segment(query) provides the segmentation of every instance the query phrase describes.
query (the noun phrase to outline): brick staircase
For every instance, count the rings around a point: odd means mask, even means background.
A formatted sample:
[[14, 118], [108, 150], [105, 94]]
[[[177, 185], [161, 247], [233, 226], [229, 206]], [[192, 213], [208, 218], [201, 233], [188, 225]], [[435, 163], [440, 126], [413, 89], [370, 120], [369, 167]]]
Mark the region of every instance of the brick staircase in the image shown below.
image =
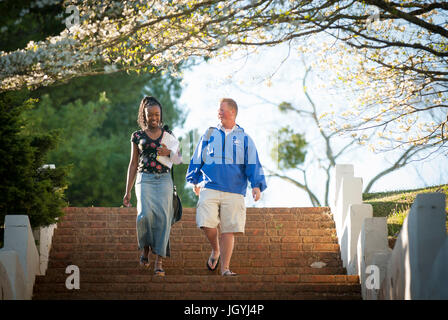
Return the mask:
[[[182, 221], [174, 224], [171, 235], [171, 257], [164, 260], [165, 277], [153, 277], [153, 268], [144, 269], [138, 265], [139, 253], [137, 247], [135, 226], [136, 208], [71, 208], [65, 208], [65, 215], [58, 224], [54, 234], [48, 269], [45, 276], [37, 276], [32, 299], [156, 299], [209, 300], [216, 299], [263, 300], [280, 299], [284, 300], [301, 299], [361, 299], [359, 276], [348, 276], [342, 266], [333, 219], [328, 208], [247, 208], [246, 234], [236, 237], [231, 269], [240, 275], [236, 277], [221, 277], [217, 271], [209, 272], [205, 265], [211, 250], [203, 234], [195, 225], [195, 209], [185, 208]], [[68, 276], [64, 271], [68, 265], [77, 265], [80, 271], [80, 289], [67, 290], [65, 283]], [[310, 266], [316, 262], [324, 262], [326, 266], [319, 268]], [[154, 263], [154, 255], [149, 262]]]

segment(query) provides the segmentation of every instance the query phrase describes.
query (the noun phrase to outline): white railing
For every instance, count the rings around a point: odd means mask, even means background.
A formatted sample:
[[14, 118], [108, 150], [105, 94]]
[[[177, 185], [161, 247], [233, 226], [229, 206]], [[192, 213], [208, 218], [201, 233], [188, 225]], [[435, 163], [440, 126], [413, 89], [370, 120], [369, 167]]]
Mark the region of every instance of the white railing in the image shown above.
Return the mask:
[[448, 243], [446, 227], [445, 195], [441, 193], [431, 193], [419, 194], [413, 204], [409, 214], [405, 220], [393, 250], [389, 249], [386, 217], [373, 217], [372, 205], [362, 203], [362, 179], [354, 176], [354, 169], [352, 165], [336, 165], [333, 176], [334, 198], [331, 207], [334, 217], [343, 265], [347, 270], [347, 274], [358, 274], [361, 282], [363, 299], [369, 300], [384, 299], [448, 299]]
[[[32, 298], [33, 288], [36, 275], [44, 275], [47, 269], [49, 252], [51, 247], [51, 241], [56, 224], [52, 225], [48, 227], [38, 228], [33, 232], [31, 228], [29, 219], [27, 215], [8, 215], [5, 217], [4, 246], [0, 250], [0, 300], [28, 300]], [[35, 235], [39, 243], [37, 247], [35, 241]]]

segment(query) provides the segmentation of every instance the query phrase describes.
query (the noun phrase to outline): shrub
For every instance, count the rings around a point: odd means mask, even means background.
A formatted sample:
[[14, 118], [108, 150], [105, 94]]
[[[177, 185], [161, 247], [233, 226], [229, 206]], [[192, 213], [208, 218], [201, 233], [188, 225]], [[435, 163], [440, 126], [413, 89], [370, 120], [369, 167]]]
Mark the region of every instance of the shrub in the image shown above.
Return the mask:
[[57, 131], [50, 131], [42, 134], [25, 134], [21, 131], [24, 125], [21, 115], [24, 111], [32, 108], [37, 100], [27, 99], [28, 92], [5, 92], [0, 94], [0, 176], [1, 180], [0, 189], [0, 222], [2, 226], [6, 215], [17, 214], [28, 215], [32, 227], [46, 226], [56, 222], [56, 218], [63, 215], [62, 208], [66, 206], [64, 198], [64, 191], [66, 184], [67, 167], [59, 167], [55, 169], [43, 169], [48, 151], [54, 148], [58, 140]]

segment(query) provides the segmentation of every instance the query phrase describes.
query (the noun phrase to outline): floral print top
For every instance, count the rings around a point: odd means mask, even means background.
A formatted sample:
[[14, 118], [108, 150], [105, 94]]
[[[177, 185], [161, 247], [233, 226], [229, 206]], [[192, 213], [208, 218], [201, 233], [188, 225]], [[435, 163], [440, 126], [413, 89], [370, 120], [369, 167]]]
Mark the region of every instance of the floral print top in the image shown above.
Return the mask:
[[170, 169], [156, 160], [157, 154], [157, 149], [160, 145], [160, 141], [164, 132], [163, 128], [161, 135], [155, 140], [151, 139], [144, 130], [139, 130], [132, 133], [131, 140], [133, 142], [137, 145], [139, 151], [139, 155], [138, 172], [151, 173], [166, 173], [170, 172]]

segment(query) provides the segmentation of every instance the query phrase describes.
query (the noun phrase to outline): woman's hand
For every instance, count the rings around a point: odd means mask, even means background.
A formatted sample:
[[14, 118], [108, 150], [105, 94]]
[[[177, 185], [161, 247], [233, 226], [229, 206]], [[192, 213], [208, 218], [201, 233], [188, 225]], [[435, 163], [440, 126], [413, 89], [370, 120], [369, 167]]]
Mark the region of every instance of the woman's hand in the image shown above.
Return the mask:
[[123, 203], [125, 207], [132, 207], [132, 204], [130, 202], [131, 198], [131, 194], [127, 193], [126, 193], [123, 199]]
[[161, 156], [170, 156], [170, 151], [165, 144], [161, 144], [161, 146], [157, 148], [158, 155]]

